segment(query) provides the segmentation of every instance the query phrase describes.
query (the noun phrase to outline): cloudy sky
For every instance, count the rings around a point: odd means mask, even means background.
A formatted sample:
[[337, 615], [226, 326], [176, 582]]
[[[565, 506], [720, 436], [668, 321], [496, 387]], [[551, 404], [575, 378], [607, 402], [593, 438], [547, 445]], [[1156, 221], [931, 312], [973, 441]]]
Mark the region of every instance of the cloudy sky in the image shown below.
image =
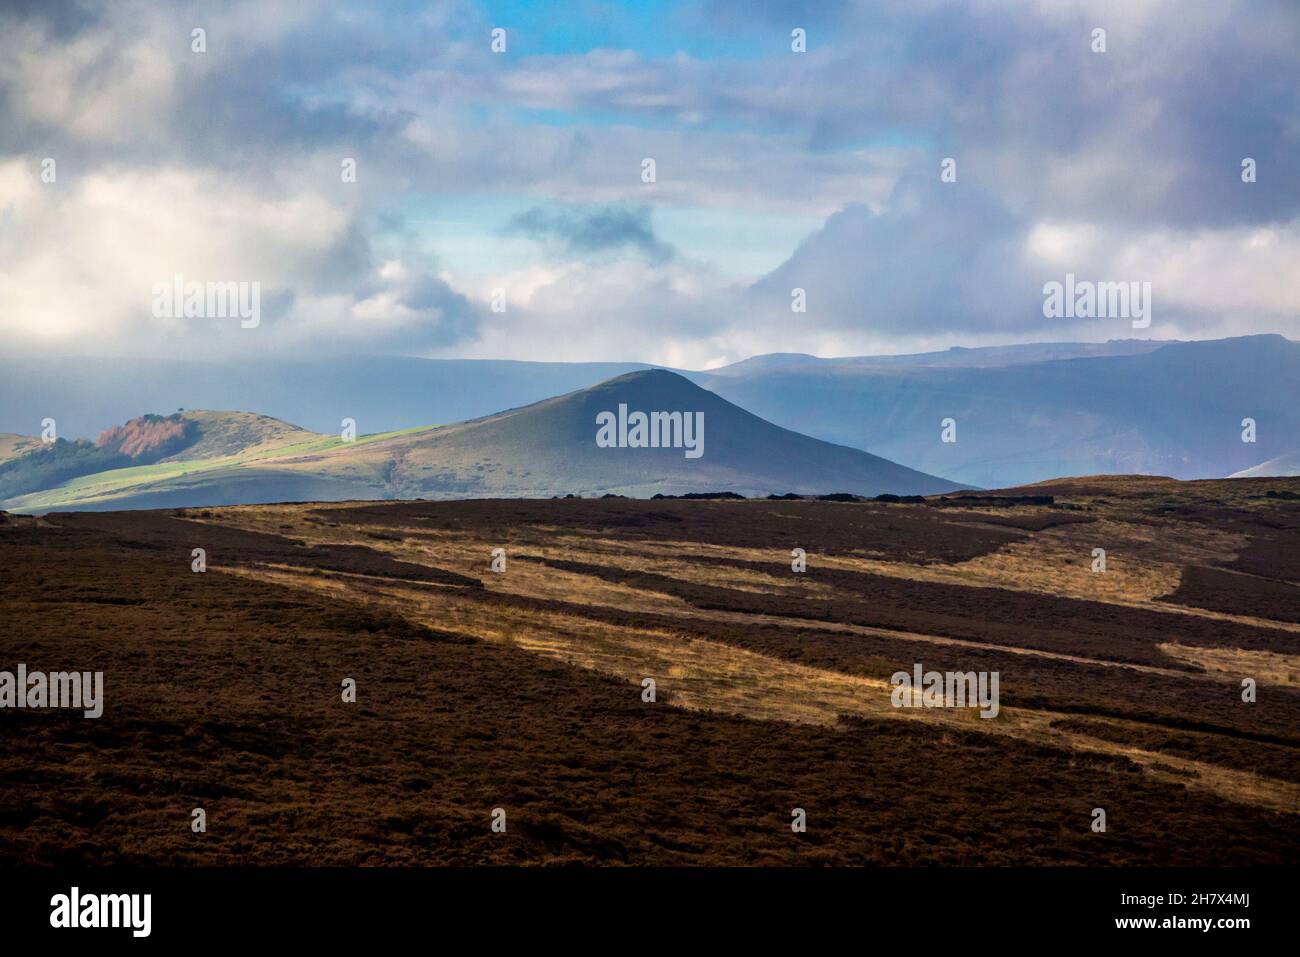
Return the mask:
[[[366, 3], [68, 3], [55, 0], [8, 0], [0, 9], [0, 339], [7, 354], [221, 357], [371, 353], [564, 360], [638, 360], [698, 368], [774, 350], [844, 355], [1034, 341], [1215, 337], [1263, 331], [1300, 338], [1300, 13], [1295, 1], [1003, 0], [796, 3], [762, 0]], [[1089, 280], [1152, 282], [1153, 324], [1135, 332], [1126, 319], [1045, 319], [1042, 285], [1070, 273]], [[153, 315], [154, 286], [179, 273], [188, 281], [259, 283], [262, 323]], [[793, 288], [805, 289], [807, 312], [791, 311]], [[955, 159], [956, 182], [941, 182], [941, 163]], [[1245, 157], [1255, 160], [1257, 182], [1241, 181]], [[794, 29], [806, 31], [806, 53], [791, 50]], [[492, 51], [493, 29], [505, 30], [505, 52]], [[1093, 52], [1095, 29], [1105, 29], [1105, 53]], [[655, 182], [643, 182], [644, 160], [654, 159]]]

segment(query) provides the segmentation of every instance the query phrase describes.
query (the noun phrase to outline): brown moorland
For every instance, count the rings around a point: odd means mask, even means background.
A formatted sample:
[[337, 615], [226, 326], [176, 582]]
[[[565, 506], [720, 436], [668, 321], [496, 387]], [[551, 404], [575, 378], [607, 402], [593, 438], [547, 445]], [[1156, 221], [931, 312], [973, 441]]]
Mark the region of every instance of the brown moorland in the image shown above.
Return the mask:
[[[918, 503], [595, 499], [328, 504], [0, 517], [0, 670], [103, 670], [106, 708], [97, 721], [71, 711], [0, 710], [0, 864], [61, 864], [1288, 864], [1300, 859], [1300, 637], [1295, 611], [1300, 535], [1300, 479], [1180, 483], [1156, 478], [1088, 477], [958, 501]], [[986, 720], [965, 709], [894, 709], [889, 675], [917, 664], [936, 671], [998, 671], [1001, 713]], [[193, 808], [206, 809], [208, 833], [191, 833]], [[191, 572], [192, 548], [206, 549], [208, 572]], [[792, 809], [807, 811], [808, 833], [790, 831]], [[807, 573], [790, 570], [794, 547], [807, 550]], [[489, 829], [495, 807], [507, 811], [506, 834]], [[341, 700], [342, 679], [356, 679], [358, 702]], [[1095, 807], [1107, 809], [1107, 832], [1090, 830]], [[1107, 571], [1091, 571], [1095, 547], [1107, 548]], [[1257, 681], [1257, 701], [1242, 701], [1242, 678]], [[656, 680], [657, 701], [642, 701], [642, 679]], [[505, 548], [506, 570], [490, 570], [494, 548]]]

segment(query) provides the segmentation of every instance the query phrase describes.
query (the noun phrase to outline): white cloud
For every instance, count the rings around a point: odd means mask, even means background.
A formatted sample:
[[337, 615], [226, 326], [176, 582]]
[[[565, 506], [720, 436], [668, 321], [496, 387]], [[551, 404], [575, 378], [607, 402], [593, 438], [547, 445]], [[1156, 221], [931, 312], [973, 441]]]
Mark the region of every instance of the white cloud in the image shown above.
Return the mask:
[[[403, 331], [427, 345], [429, 332], [443, 322], [448, 305], [430, 300], [429, 279], [409, 264], [392, 261], [372, 269], [365, 248], [354, 249], [357, 225], [352, 213], [324, 194], [301, 186], [265, 192], [218, 173], [176, 168], [107, 170], [42, 185], [33, 167], [13, 159], [0, 167], [0, 213], [7, 226], [0, 234], [0, 255], [7, 267], [0, 275], [0, 336], [73, 353], [132, 347], [148, 352], [222, 349], [250, 354], [273, 347], [326, 348], [343, 341], [384, 349]], [[264, 313], [280, 299], [283, 309], [255, 330], [231, 330], [237, 324], [223, 319], [157, 319], [151, 313], [153, 286], [181, 274], [187, 281], [259, 283]]]

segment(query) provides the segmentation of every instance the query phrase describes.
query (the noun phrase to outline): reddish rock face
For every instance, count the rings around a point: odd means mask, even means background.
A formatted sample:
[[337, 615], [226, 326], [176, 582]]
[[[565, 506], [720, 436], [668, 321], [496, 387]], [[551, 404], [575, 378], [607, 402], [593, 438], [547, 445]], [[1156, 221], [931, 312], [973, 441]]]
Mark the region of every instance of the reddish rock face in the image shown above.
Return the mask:
[[170, 416], [146, 415], [133, 419], [120, 426], [116, 426], [101, 433], [96, 442], [96, 447], [109, 449], [134, 458], [157, 458], [183, 447], [195, 438], [197, 434], [195, 423], [174, 414]]

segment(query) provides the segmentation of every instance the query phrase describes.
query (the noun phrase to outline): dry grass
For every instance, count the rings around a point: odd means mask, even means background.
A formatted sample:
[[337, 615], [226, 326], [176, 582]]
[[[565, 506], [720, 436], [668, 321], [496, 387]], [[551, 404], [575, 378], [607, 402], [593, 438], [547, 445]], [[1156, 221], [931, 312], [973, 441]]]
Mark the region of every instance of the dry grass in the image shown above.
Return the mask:
[[1228, 679], [1235, 683], [1246, 677], [1253, 678], [1258, 684], [1294, 688], [1300, 687], [1300, 655], [1234, 648], [1207, 648], [1168, 643], [1159, 646], [1160, 650], [1171, 657], [1187, 662], [1203, 669], [1207, 675]]
[[[1011, 737], [1033, 744], [1126, 757], [1158, 779], [1209, 791], [1227, 800], [1290, 813], [1300, 812], [1300, 785], [1184, 758], [1128, 747], [1090, 735], [1053, 728], [1066, 714], [1045, 710], [1003, 707], [996, 718], [971, 717], [973, 709], [920, 708], [898, 709], [890, 703], [890, 682], [797, 665], [720, 643], [651, 629], [615, 628], [580, 617], [533, 610], [504, 609], [490, 618], [483, 617], [481, 605], [458, 598], [453, 590], [432, 592], [368, 581], [363, 589], [368, 599], [419, 624], [450, 629], [489, 641], [507, 643], [561, 662], [619, 678], [639, 687], [645, 678], [655, 678], [661, 702], [677, 707], [736, 715], [754, 719], [836, 726], [848, 715], [877, 719], [916, 720]], [[290, 568], [237, 569], [238, 575], [269, 576], [272, 581], [343, 598], [357, 595], [347, 576], [315, 576]]]

